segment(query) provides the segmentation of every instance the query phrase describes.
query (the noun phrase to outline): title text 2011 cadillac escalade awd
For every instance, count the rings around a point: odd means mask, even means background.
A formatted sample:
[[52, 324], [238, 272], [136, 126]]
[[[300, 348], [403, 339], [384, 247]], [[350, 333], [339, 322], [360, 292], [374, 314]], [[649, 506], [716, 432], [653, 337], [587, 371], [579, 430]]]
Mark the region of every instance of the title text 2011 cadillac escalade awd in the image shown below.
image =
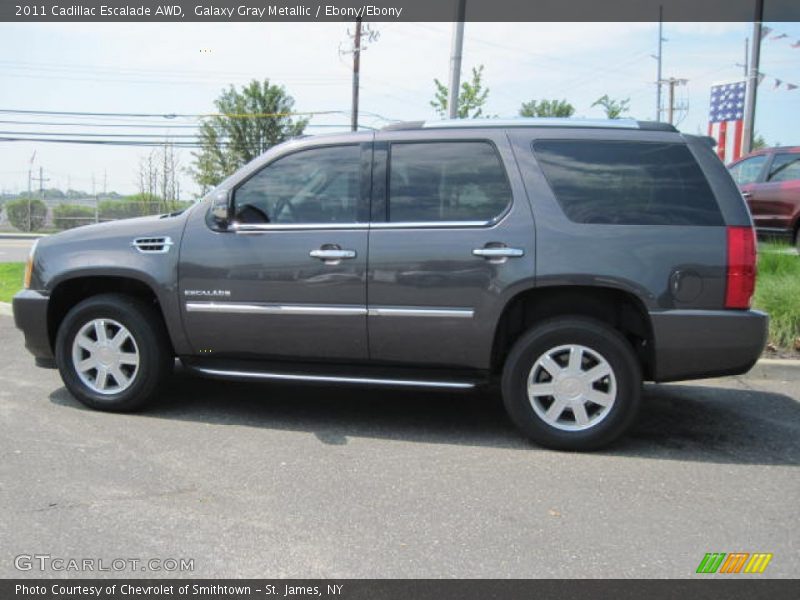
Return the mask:
[[134, 410], [153, 397], [178, 357], [186, 367], [200, 374], [226, 378], [466, 389], [498, 379], [510, 419], [533, 440], [549, 447], [589, 450], [611, 442], [631, 424], [639, 405], [643, 380], [668, 381], [747, 372], [766, 343], [767, 316], [749, 309], [755, 278], [755, 242], [751, 219], [740, 192], [705, 138], [682, 135], [669, 125], [624, 121], [528, 120], [404, 123], [380, 131], [305, 138], [281, 144], [235, 173], [197, 205], [182, 213], [87, 226], [42, 239], [32, 252], [25, 290], [14, 297], [14, 317], [39, 365], [58, 367], [68, 390], [89, 407], [110, 410]]

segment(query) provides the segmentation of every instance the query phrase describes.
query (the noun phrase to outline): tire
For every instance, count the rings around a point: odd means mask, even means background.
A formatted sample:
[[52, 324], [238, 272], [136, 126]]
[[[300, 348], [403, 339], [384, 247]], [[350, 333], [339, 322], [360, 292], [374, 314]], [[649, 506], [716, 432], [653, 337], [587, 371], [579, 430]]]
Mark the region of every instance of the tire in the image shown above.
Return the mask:
[[[154, 307], [139, 299], [121, 294], [101, 294], [82, 301], [69, 311], [59, 328], [56, 340], [56, 360], [63, 382], [70, 393], [83, 404], [94, 409], [119, 412], [138, 410], [154, 397], [162, 383], [170, 374], [174, 361], [170, 343], [161, 316]], [[101, 332], [105, 334], [106, 342], [100, 340]], [[101, 368], [105, 373], [105, 378], [101, 378]]]
[[[618, 332], [600, 321], [579, 317], [548, 320], [532, 328], [515, 343], [505, 363], [502, 376], [502, 392], [505, 408], [513, 423], [530, 439], [541, 446], [561, 450], [586, 451], [606, 446], [623, 434], [635, 420], [641, 400], [642, 378], [641, 367], [629, 342]], [[590, 395], [597, 403], [585, 400]], [[529, 381], [533, 386], [529, 396]]]

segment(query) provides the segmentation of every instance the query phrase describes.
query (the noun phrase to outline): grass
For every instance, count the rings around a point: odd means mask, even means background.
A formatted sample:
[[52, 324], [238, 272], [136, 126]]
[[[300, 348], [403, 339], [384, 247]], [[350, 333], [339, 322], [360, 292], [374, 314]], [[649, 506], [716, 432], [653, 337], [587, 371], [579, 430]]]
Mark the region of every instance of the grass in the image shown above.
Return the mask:
[[796, 340], [800, 335], [800, 258], [794, 253], [781, 252], [788, 247], [775, 244], [759, 244], [758, 277], [753, 306], [770, 314], [770, 342], [778, 347], [793, 348]]
[[23, 285], [24, 267], [24, 263], [0, 263], [0, 301], [5, 302], [10, 302], [14, 294], [21, 289]]
[[[795, 342], [800, 335], [800, 258], [796, 254], [783, 252], [788, 247], [775, 244], [759, 244], [759, 253], [757, 286], [753, 303], [754, 307], [770, 314], [770, 342], [776, 346], [786, 349], [794, 348]], [[0, 301], [9, 303], [13, 295], [22, 287], [24, 263], [0, 263]]]

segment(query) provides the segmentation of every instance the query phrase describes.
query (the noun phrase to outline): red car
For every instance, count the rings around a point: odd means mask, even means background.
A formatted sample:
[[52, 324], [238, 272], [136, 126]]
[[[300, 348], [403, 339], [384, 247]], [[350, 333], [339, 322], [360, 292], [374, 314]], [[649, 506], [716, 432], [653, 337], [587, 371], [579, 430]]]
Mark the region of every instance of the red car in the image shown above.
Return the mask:
[[754, 152], [727, 166], [740, 188], [750, 208], [758, 234], [767, 237], [781, 237], [791, 240], [800, 250], [800, 146], [768, 148]]

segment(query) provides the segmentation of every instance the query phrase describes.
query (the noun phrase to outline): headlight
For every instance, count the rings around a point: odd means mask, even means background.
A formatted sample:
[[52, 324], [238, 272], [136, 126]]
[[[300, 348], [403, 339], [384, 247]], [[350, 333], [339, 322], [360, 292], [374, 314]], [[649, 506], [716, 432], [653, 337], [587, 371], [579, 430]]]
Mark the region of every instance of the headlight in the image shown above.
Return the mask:
[[36, 239], [33, 244], [29, 253], [26, 263], [24, 274], [24, 279], [23, 283], [24, 289], [29, 289], [30, 286], [33, 268], [33, 264], [35, 252], [39, 239]]

